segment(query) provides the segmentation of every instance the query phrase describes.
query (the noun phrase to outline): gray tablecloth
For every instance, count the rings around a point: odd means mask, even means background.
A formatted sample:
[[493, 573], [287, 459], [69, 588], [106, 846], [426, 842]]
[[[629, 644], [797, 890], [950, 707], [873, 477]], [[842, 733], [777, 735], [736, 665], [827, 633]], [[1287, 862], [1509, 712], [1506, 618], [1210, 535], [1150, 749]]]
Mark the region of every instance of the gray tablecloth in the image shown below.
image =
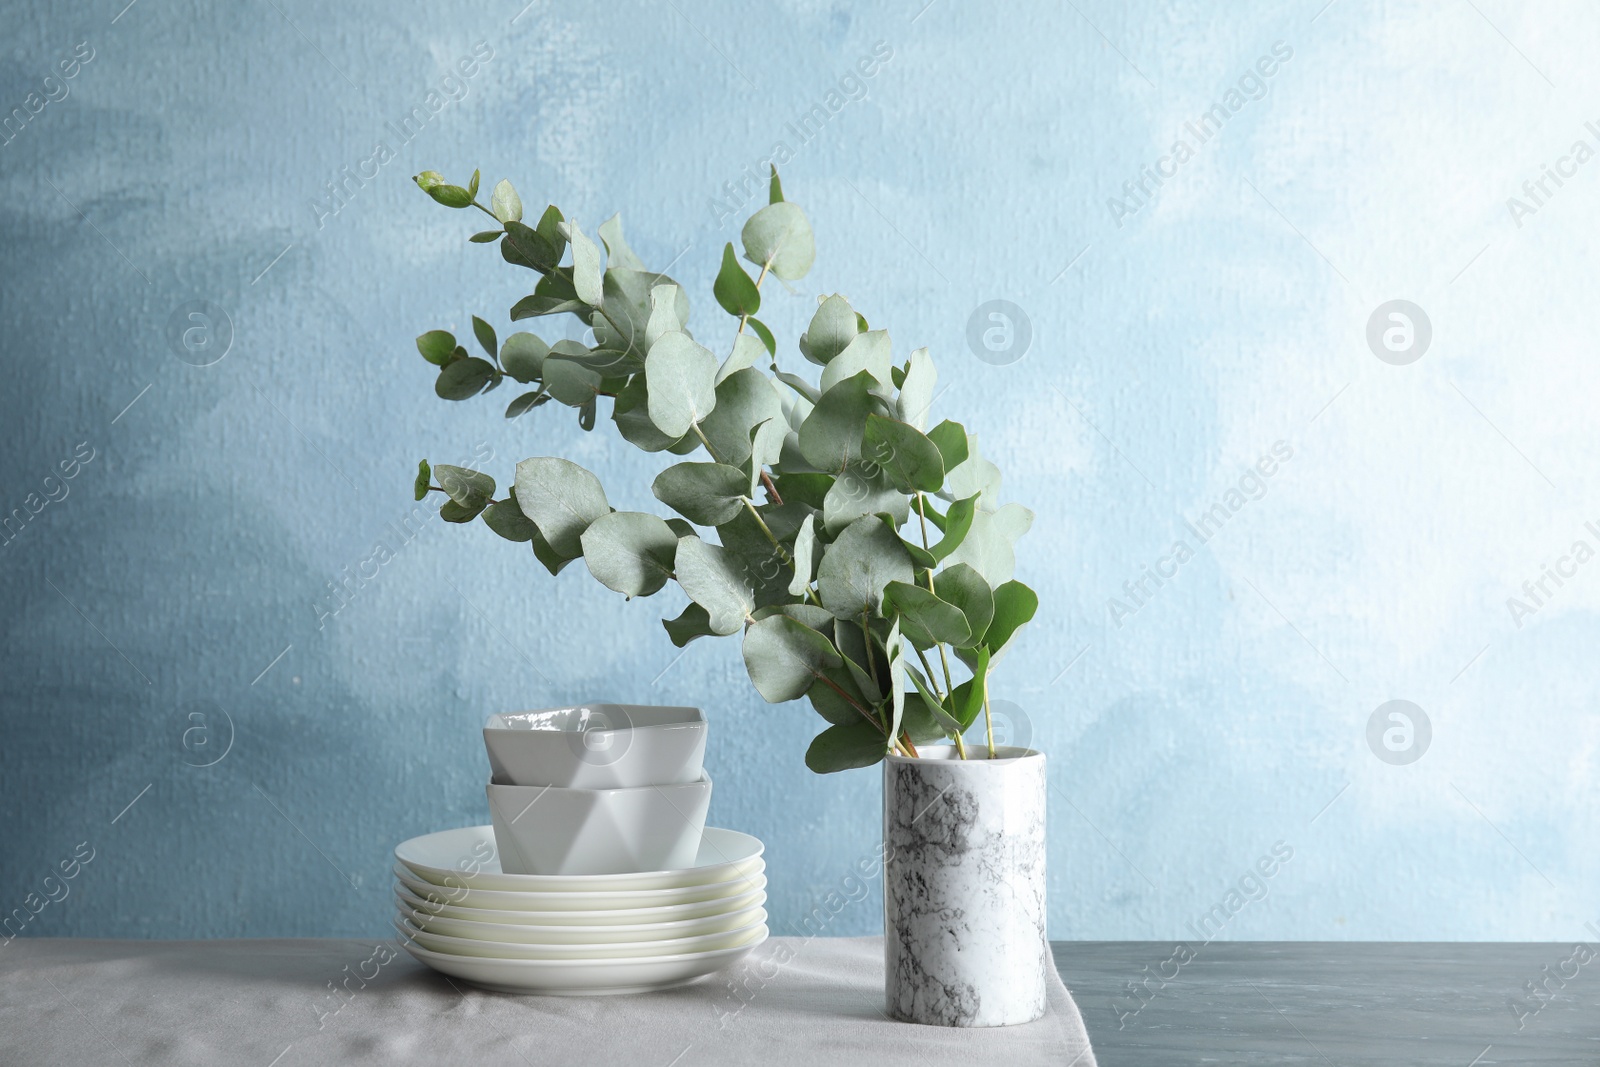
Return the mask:
[[0, 944], [0, 1064], [188, 1064], [293, 1067], [314, 1064], [430, 1064], [667, 1067], [868, 1064], [1095, 1067], [1081, 1017], [1066, 988], [1054, 980], [1049, 1014], [1037, 1023], [1003, 1029], [955, 1030], [891, 1022], [882, 1015], [882, 944], [879, 938], [773, 938], [732, 968], [690, 986], [646, 995], [585, 998], [519, 996], [486, 992], [433, 973], [389, 943], [348, 940], [110, 941], [19, 939]]

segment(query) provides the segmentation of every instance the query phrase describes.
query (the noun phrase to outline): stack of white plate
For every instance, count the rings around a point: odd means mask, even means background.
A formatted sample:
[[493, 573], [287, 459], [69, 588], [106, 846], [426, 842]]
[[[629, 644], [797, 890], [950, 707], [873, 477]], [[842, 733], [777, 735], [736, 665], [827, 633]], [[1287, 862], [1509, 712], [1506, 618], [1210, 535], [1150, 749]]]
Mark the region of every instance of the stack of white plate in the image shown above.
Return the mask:
[[514, 875], [501, 872], [491, 825], [438, 832], [406, 841], [396, 848], [396, 925], [402, 945], [414, 958], [440, 972], [500, 992], [584, 995], [643, 992], [683, 984], [732, 964], [767, 939], [762, 842], [738, 831], [706, 827], [694, 865], [677, 870], [601, 875]]

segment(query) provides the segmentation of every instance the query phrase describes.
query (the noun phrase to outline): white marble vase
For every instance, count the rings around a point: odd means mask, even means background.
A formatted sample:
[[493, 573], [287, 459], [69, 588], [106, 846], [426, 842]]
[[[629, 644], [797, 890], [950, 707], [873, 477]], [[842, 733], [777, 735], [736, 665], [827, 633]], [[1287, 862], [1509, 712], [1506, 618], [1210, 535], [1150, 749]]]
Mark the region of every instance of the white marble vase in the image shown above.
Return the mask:
[[932, 1025], [978, 1027], [1013, 1025], [1035, 1020], [1045, 1014], [1050, 950], [1045, 935], [1045, 756], [1033, 750], [1000, 747], [992, 761], [983, 746], [968, 745], [968, 760], [957, 759], [953, 748], [926, 746], [918, 759], [889, 755], [884, 766], [886, 1012], [896, 1019]]

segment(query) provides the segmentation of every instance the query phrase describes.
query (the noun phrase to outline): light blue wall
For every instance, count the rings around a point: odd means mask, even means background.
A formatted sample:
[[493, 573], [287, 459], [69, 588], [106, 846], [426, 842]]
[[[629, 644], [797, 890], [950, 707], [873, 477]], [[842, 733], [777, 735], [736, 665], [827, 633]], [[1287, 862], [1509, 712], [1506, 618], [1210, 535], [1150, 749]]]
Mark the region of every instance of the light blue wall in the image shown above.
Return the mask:
[[[554, 580], [487, 530], [427, 522], [337, 615], [318, 621], [328, 588], [407, 519], [415, 460], [483, 457], [502, 480], [525, 455], [565, 454], [601, 473], [619, 506], [645, 506], [652, 460], [551, 408], [510, 425], [499, 417], [507, 395], [451, 407], [436, 400], [411, 338], [484, 312], [501, 329], [525, 279], [465, 239], [472, 221], [428, 203], [408, 180], [420, 168], [511, 177], [528, 201], [553, 201], [590, 227], [620, 209], [639, 254], [691, 284], [700, 330], [720, 329], [707, 282], [737, 224], [710, 201], [787, 141], [786, 187], [817, 225], [818, 266], [797, 293], [768, 296], [786, 361], [815, 292], [843, 291], [905, 350], [929, 344], [950, 387], [939, 407], [975, 430], [1037, 520], [1018, 561], [1044, 608], [999, 681], [1050, 758], [1050, 934], [1064, 938], [1179, 938], [1280, 840], [1294, 855], [1223, 932], [1237, 938], [1571, 939], [1597, 919], [1595, 653], [1600, 564], [1587, 565], [1520, 621], [1505, 604], [1596, 520], [1594, 241], [1600, 162], [1588, 162], [1519, 221], [1505, 202], [1580, 139], [1600, 146], [1592, 49], [1600, 19], [1580, 4], [1140, 3], [812, 3], [432, 4], [194, 3], [100, 0], [88, 5], [1, 4], [0, 110], [66, 88], [0, 150], [4, 387], [0, 511], [59, 494], [0, 551], [4, 667], [0, 909], [17, 907], [83, 841], [94, 856], [27, 931], [81, 936], [382, 935], [393, 843], [431, 829], [486, 821], [479, 725], [487, 712], [598, 697], [704, 705], [712, 719], [713, 819], [768, 841], [774, 919], [785, 930], [834, 888], [879, 835], [877, 771], [816, 778], [801, 764], [814, 714], [761, 703], [747, 685], [735, 642], [698, 642], [679, 659], [657, 625], [670, 600], [623, 603], [576, 568]], [[1109, 203], [1281, 40], [1292, 55], [1146, 205], [1119, 218]], [[1419, 303], [1432, 321], [1432, 347], [1409, 367], [1380, 362], [1364, 338], [1373, 309], [1396, 297]], [[1380, 762], [1365, 739], [1372, 711], [1392, 697], [1416, 701], [1432, 723], [1432, 746], [1410, 766]], [[967, 348], [968, 315], [997, 297], [1025, 308], [1034, 341], [1020, 362], [993, 367]], [[233, 346], [214, 366], [180, 362], [165, 338], [169, 314], [193, 298], [227, 310]], [[1186, 529], [1280, 440], [1293, 454], [1204, 546]], [[786, 131], [882, 41], [894, 56], [807, 144]], [[407, 144], [387, 131], [480, 43], [494, 55]], [[313, 206], [382, 140], [397, 155], [330, 217]], [[1140, 606], [1121, 591], [1182, 538], [1197, 552]], [[876, 896], [846, 907], [829, 932], [866, 933], [878, 925]], [[194, 712], [223, 740], [227, 757], [198, 769]], [[94, 54], [67, 82], [43, 80], [82, 41]], [[81, 444], [93, 459], [46, 483]]]

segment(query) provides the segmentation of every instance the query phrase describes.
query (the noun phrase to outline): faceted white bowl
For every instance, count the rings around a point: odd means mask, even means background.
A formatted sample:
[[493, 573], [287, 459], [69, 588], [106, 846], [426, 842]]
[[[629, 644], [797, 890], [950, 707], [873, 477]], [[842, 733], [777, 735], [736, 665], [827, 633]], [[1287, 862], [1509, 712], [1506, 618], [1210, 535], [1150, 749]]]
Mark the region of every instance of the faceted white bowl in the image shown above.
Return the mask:
[[486, 788], [501, 870], [509, 875], [598, 875], [675, 870], [695, 866], [704, 830], [713, 785], [704, 773], [696, 783], [609, 789], [585, 789], [488, 784]]
[[591, 789], [604, 789], [694, 783], [702, 777], [707, 723], [698, 708], [599, 703], [490, 716], [483, 733], [494, 782], [509, 785]]

